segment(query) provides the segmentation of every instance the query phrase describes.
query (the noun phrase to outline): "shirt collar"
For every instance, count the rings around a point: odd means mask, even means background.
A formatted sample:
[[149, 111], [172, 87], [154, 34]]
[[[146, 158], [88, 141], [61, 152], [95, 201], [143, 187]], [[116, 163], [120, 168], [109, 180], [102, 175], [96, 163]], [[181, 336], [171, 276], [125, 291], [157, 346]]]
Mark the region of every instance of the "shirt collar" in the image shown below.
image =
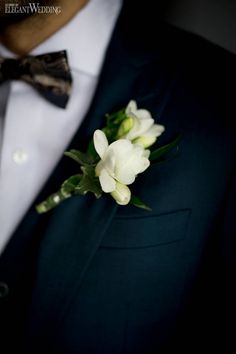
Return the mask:
[[[113, 31], [114, 26], [122, 5], [122, 0], [90, 0], [86, 6], [80, 11], [64, 26], [58, 31], [34, 49], [30, 54], [34, 55], [38, 55], [50, 52], [65, 50], [67, 51], [69, 63], [72, 70], [79, 70], [91, 75], [96, 76], [99, 74], [107, 47]], [[0, 53], [5, 56], [12, 56], [12, 53], [2, 46], [0, 48]]]

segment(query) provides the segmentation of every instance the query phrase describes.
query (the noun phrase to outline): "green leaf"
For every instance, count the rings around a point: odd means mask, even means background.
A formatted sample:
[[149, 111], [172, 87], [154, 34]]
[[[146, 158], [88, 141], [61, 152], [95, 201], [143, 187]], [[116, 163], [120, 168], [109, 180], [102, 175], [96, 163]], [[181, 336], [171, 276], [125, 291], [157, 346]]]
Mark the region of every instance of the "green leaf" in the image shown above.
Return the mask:
[[131, 197], [130, 204], [131, 204], [139, 208], [141, 208], [148, 211], [149, 211], [153, 210], [145, 204], [137, 197], [133, 195]]
[[63, 196], [68, 197], [74, 192], [76, 187], [77, 187], [81, 180], [82, 176], [83, 175], [76, 175], [72, 176], [65, 181], [64, 182], [62, 185], [60, 190]]
[[161, 160], [159, 159], [168, 153], [174, 148], [178, 146], [177, 145], [180, 140], [181, 136], [179, 134], [172, 142], [161, 147], [157, 149], [152, 152], [151, 153], [149, 159], [151, 162], [155, 162]]
[[106, 127], [101, 130], [105, 133], [105, 134], [107, 138], [109, 144], [110, 144], [116, 140], [116, 137], [119, 127], [115, 126], [110, 126], [112, 127]]
[[94, 160], [92, 156], [88, 153], [84, 153], [77, 150], [71, 149], [73, 150], [67, 151], [63, 154], [73, 159], [75, 161], [81, 165], [90, 165], [94, 163]]
[[91, 192], [95, 194], [96, 198], [97, 198], [101, 197], [102, 193], [102, 191], [98, 177], [95, 176], [95, 170], [93, 166], [87, 166], [89, 165], [85, 166], [82, 166], [81, 169], [83, 173], [80, 183], [76, 186], [75, 191], [75, 193], [78, 193], [84, 195], [89, 192]]
[[89, 142], [89, 143], [87, 151], [87, 154], [91, 156], [92, 159], [96, 162], [99, 158], [99, 157], [95, 149], [93, 139]]
[[127, 116], [125, 112], [125, 109], [122, 109], [122, 110], [115, 112], [111, 114], [106, 114], [107, 122], [107, 126], [109, 127], [115, 125], [119, 125], [123, 120], [127, 118]]

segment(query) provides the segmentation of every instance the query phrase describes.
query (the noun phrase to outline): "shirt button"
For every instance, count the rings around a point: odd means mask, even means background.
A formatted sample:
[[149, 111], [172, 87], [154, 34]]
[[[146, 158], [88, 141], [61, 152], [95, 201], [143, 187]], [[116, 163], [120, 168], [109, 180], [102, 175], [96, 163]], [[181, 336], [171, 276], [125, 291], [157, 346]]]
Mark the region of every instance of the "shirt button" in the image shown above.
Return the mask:
[[3, 282], [0, 282], [0, 299], [1, 299], [5, 298], [8, 294], [9, 292], [9, 288], [7, 284]]
[[28, 154], [22, 149], [18, 149], [14, 151], [12, 156], [13, 160], [15, 163], [20, 165], [25, 163], [28, 159]]

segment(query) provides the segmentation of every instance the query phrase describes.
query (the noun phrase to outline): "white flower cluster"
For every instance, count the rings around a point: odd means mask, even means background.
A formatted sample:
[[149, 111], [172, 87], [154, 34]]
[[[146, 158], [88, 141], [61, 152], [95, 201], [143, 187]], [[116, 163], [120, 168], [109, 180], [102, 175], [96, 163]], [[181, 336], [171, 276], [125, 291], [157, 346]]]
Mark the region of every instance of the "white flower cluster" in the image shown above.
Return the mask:
[[143, 172], [149, 167], [150, 163], [149, 159], [150, 151], [146, 148], [151, 146], [162, 133], [164, 129], [163, 125], [154, 124], [154, 120], [151, 116], [150, 112], [144, 109], [137, 109], [137, 105], [135, 101], [130, 101], [125, 111], [127, 118], [122, 122], [118, 132], [118, 139], [109, 145], [105, 134], [100, 130], [96, 130], [93, 137], [95, 149], [101, 159], [95, 169], [96, 174], [99, 178], [102, 190], [106, 193], [110, 193], [119, 205], [125, 205], [129, 203], [131, 197], [131, 193], [128, 186], [134, 182], [137, 175]]

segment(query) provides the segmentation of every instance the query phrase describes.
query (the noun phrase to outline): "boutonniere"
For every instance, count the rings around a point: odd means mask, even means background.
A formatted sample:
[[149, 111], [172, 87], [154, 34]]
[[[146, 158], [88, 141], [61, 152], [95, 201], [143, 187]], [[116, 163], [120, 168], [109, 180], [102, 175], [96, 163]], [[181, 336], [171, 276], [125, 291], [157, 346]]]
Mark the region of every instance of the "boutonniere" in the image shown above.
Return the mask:
[[133, 195], [129, 186], [133, 184], [137, 176], [145, 171], [154, 163], [163, 161], [163, 156], [167, 154], [170, 150], [177, 146], [179, 137], [168, 144], [160, 147], [154, 150], [151, 148], [165, 129], [163, 125], [155, 124], [150, 112], [145, 109], [138, 109], [136, 102], [131, 100], [126, 108], [114, 113], [106, 115], [106, 126], [100, 130], [96, 130], [86, 152], [85, 153], [78, 150], [71, 150], [64, 153], [67, 157], [71, 158], [79, 165], [78, 174], [71, 176], [63, 182], [59, 191], [49, 196], [47, 199], [36, 206], [37, 213], [44, 213], [57, 206], [63, 201], [75, 195], [84, 195], [89, 192], [94, 194], [99, 199], [104, 193], [108, 193], [120, 205], [124, 205], [131, 204], [138, 207], [150, 210], [138, 197]]

